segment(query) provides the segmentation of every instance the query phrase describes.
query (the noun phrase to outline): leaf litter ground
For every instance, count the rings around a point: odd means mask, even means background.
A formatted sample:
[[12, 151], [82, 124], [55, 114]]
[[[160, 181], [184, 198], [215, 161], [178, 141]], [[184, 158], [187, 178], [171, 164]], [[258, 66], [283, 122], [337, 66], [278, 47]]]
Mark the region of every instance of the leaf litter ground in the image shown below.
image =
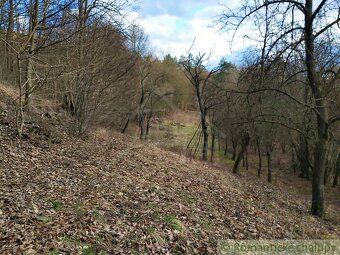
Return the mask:
[[226, 239], [340, 239], [339, 216], [339, 203], [328, 204], [326, 219], [319, 219], [309, 215], [309, 203], [300, 197], [296, 197], [289, 192], [259, 180], [240, 175], [235, 177], [228, 170], [188, 158], [156, 147], [151, 144], [143, 143], [134, 138], [116, 134], [112, 137], [99, 132], [85, 140], [63, 135], [58, 143], [52, 143], [34, 138], [18, 141], [13, 134], [11, 122], [1, 121], [0, 129], [0, 254], [216, 254], [217, 240]]

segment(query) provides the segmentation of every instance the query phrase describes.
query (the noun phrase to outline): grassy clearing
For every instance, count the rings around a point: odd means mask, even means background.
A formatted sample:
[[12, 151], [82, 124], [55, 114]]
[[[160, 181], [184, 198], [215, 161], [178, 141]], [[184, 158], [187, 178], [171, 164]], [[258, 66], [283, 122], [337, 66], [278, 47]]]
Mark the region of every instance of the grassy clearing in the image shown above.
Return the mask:
[[176, 119], [172, 118], [167, 118], [156, 126], [152, 128], [151, 132], [150, 139], [157, 142], [161, 147], [172, 150], [173, 151], [182, 152], [186, 151], [186, 147], [195, 133], [198, 126], [198, 122], [193, 120], [195, 118], [190, 118], [184, 115], [183, 113], [182, 117], [177, 117]]
[[[152, 127], [151, 134], [149, 138], [163, 148], [184, 154], [188, 154], [191, 149], [190, 156], [195, 151], [196, 145], [198, 142], [198, 133], [192, 142], [191, 140], [198, 129], [199, 123], [199, 119], [197, 114], [192, 112], [179, 112], [166, 117], [159, 123], [156, 126]], [[214, 158], [213, 161], [228, 167], [232, 167], [235, 162], [231, 159], [232, 155], [228, 152], [227, 156], [224, 156], [224, 150], [218, 150], [217, 140], [215, 146]], [[198, 147], [194, 159], [201, 159], [202, 147], [202, 139]], [[211, 142], [209, 139], [209, 146], [208, 157], [210, 160], [211, 154]], [[191, 141], [191, 144], [190, 149], [187, 149], [187, 144]]]

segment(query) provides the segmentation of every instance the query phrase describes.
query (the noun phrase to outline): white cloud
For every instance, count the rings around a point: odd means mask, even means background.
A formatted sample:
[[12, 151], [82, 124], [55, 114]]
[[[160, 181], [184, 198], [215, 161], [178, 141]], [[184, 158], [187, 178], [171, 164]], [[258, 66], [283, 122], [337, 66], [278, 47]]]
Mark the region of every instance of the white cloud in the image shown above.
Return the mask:
[[[189, 5], [181, 6], [182, 10], [176, 13], [174, 9], [166, 10], [166, 4], [162, 5], [159, 1], [155, 3], [155, 9], [159, 10], [158, 13], [154, 10], [149, 10], [149, 13], [138, 13], [138, 21], [148, 35], [151, 46], [156, 56], [161, 57], [168, 53], [177, 57], [186, 54], [195, 39], [195, 43], [192, 52], [197, 54], [198, 52], [205, 53], [211, 53], [211, 62], [216, 64], [222, 57], [232, 54], [228, 40], [232, 39], [230, 34], [221, 34], [217, 31], [217, 27], [213, 27], [213, 19], [222, 12], [223, 8], [217, 2], [203, 5], [204, 1], [200, 1], [200, 5], [198, 5], [190, 11]], [[239, 51], [250, 45], [249, 42], [237, 37], [234, 41], [232, 51]], [[230, 4], [234, 5], [237, 1], [233, 0]], [[184, 9], [187, 11], [183, 17]], [[182, 3], [178, 2], [179, 6]]]
[[[195, 43], [191, 53], [197, 54], [198, 52], [205, 53], [211, 53], [211, 61], [214, 65], [223, 57], [227, 57], [227, 60], [234, 61], [240, 60], [240, 53], [249, 47], [261, 43], [259, 32], [252, 23], [247, 23], [238, 30], [234, 39], [232, 32], [220, 34], [217, 27], [213, 27], [213, 21], [223, 12], [224, 8], [236, 8], [242, 2], [238, 0], [142, 0], [139, 11], [132, 15], [141, 25], [149, 36], [150, 46], [154, 54], [160, 58], [169, 53], [174, 56], [179, 57], [186, 54], [195, 39]], [[301, 17], [297, 17], [296, 21], [301, 21]], [[222, 7], [219, 2], [226, 4]], [[233, 39], [231, 48], [230, 42]], [[246, 35], [248, 38], [241, 37]]]

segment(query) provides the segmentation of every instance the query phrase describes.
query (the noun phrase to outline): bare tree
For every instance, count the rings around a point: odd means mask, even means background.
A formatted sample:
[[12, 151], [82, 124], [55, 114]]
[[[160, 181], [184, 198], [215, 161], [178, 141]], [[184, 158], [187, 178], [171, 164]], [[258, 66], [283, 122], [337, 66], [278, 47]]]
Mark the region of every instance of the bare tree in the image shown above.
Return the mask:
[[248, 132], [247, 131], [243, 134], [242, 138], [242, 142], [240, 151], [236, 158], [233, 168], [233, 173], [237, 173], [238, 172], [238, 168], [241, 161], [244, 156], [245, 153], [248, 146], [250, 142], [250, 136]]
[[338, 185], [340, 176], [340, 154], [339, 152], [337, 156], [336, 167], [336, 171], [334, 177], [333, 184], [333, 188], [334, 188]]
[[[323, 64], [321, 58], [316, 49], [320, 44], [331, 44], [339, 34], [333, 31], [338, 28], [340, 20], [339, 11], [339, 2], [322, 0], [314, 8], [312, 0], [306, 0], [305, 2], [286, 0], [268, 0], [263, 2], [253, 1], [244, 1], [240, 9], [234, 10], [227, 9], [221, 16], [219, 21], [223, 29], [232, 29], [235, 31], [248, 21], [254, 20], [254, 17], [261, 17], [262, 22], [257, 22], [256, 25], [260, 26], [269, 19], [265, 16], [267, 10], [275, 22], [271, 24], [271, 39], [267, 49], [266, 58], [269, 61], [280, 58], [288, 59], [302, 53], [304, 54], [304, 69], [297, 72], [289, 77], [285, 76], [285, 82], [289, 81], [299, 73], [304, 72], [307, 77], [307, 84], [311, 91], [313, 105], [307, 105], [281, 89], [279, 93], [284, 93], [292, 100], [312, 109], [316, 119], [315, 133], [316, 133], [314, 156], [312, 186], [312, 206], [311, 211], [313, 215], [323, 216], [325, 211], [324, 190], [324, 177], [326, 162], [327, 145], [331, 128], [340, 118], [339, 112], [335, 113], [330, 116], [328, 100], [329, 96], [329, 87], [332, 91], [338, 82], [340, 74], [340, 69], [334, 69], [334, 57], [332, 63]], [[332, 74], [326, 81], [321, 77], [330, 72]]]
[[207, 89], [209, 81], [213, 74], [218, 72], [219, 68], [215, 68], [209, 71], [204, 65], [209, 58], [209, 55], [207, 58], [206, 54], [198, 54], [196, 57], [189, 53], [187, 57], [183, 57], [180, 61], [180, 66], [182, 67], [187, 78], [194, 87], [197, 101], [198, 107], [200, 114], [200, 122], [202, 130], [203, 135], [203, 139], [202, 160], [206, 161], [208, 157], [208, 138], [209, 138], [207, 117], [208, 112], [212, 105], [209, 105], [209, 97], [207, 93]]

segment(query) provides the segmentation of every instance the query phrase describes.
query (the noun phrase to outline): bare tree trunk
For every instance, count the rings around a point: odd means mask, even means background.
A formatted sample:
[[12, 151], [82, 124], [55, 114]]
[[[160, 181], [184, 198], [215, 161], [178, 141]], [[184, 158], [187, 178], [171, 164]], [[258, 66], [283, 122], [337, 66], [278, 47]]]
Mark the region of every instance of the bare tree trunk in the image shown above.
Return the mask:
[[205, 58], [205, 54], [200, 54], [196, 57], [193, 57], [190, 53], [188, 58], [181, 62], [181, 66], [185, 69], [185, 76], [189, 79], [190, 83], [194, 86], [197, 102], [199, 108], [200, 114], [200, 119], [203, 136], [202, 161], [206, 161], [208, 157], [208, 140], [209, 136], [208, 129], [208, 124], [206, 119], [208, 112], [208, 108], [206, 104], [206, 96], [204, 92], [209, 79], [213, 76], [212, 75], [219, 71], [219, 68], [214, 69], [209, 72], [205, 72], [202, 67], [204, 61], [209, 60]]
[[338, 155], [336, 165], [336, 171], [334, 176], [333, 185], [332, 185], [334, 189], [338, 184], [340, 175], [340, 153], [338, 153]]
[[8, 0], [8, 24], [6, 34], [6, 42], [5, 46], [6, 50], [6, 76], [10, 75], [13, 71], [13, 60], [10, 47], [13, 43], [14, 29], [14, 5], [13, 0]]
[[233, 160], [235, 161], [236, 157], [236, 154], [237, 146], [233, 146], [233, 150], [232, 159]]
[[237, 140], [234, 136], [234, 132], [231, 132], [231, 139], [233, 151], [232, 158], [232, 160], [235, 160], [236, 156], [237, 146]]
[[291, 154], [291, 167], [293, 168], [294, 174], [296, 174], [297, 166], [297, 160], [295, 158], [296, 150], [295, 145], [292, 141]]
[[211, 156], [210, 161], [213, 162], [214, 153], [215, 147], [215, 133], [213, 130], [212, 134], [211, 145]]
[[144, 114], [142, 111], [139, 116], [139, 121], [140, 135], [140, 139], [143, 139], [145, 131], [144, 128]]
[[123, 135], [126, 131], [128, 127], [130, 120], [130, 113], [129, 113], [126, 120], [124, 125], [121, 131], [121, 132]]
[[233, 167], [233, 173], [237, 173], [238, 172], [238, 168], [242, 158], [243, 158], [243, 157], [248, 145], [249, 145], [250, 139], [249, 133], [245, 133], [244, 138], [243, 136], [242, 146], [239, 154], [238, 155]]
[[272, 173], [271, 158], [271, 153], [268, 149], [267, 151], [267, 155], [268, 173], [267, 180], [270, 184], [272, 181]]
[[145, 81], [149, 75], [151, 73], [147, 72], [145, 74], [145, 70], [146, 69], [142, 68], [140, 70], [140, 79], [139, 83], [140, 87], [140, 93], [141, 93], [139, 102], [138, 107], [138, 123], [140, 131], [140, 139], [143, 139], [145, 135], [145, 131], [144, 127], [145, 123], [145, 99], [146, 95], [145, 86]]
[[[43, 1], [42, 16], [42, 20], [43, 20], [41, 25], [43, 28], [47, 27], [47, 21], [48, 21], [47, 17], [50, 4], [50, 0], [45, 0]], [[39, 37], [46, 35], [49, 31], [42, 30], [39, 35]]]
[[248, 158], [248, 148], [247, 146], [245, 153], [245, 167], [247, 171], [249, 169]]
[[227, 156], [228, 148], [228, 139], [226, 135], [225, 138], [225, 145], [224, 156]]
[[329, 162], [326, 158], [326, 165], [324, 175], [324, 185], [327, 186], [328, 180], [328, 178], [331, 172], [331, 169], [329, 169]]
[[208, 129], [205, 119], [205, 117], [202, 117], [202, 123], [203, 139], [203, 143], [202, 160], [205, 161], [206, 161], [208, 157], [208, 137], [209, 137], [208, 133]]
[[256, 142], [257, 148], [258, 160], [259, 164], [258, 169], [258, 177], [260, 177], [262, 168], [262, 155], [261, 150], [260, 139], [257, 135]]
[[207, 110], [204, 104], [202, 97], [202, 92], [200, 86], [200, 84], [197, 84], [196, 88], [195, 86], [196, 91], [196, 95], [200, 111], [200, 118], [203, 135], [203, 143], [202, 156], [202, 160], [205, 161], [208, 159], [208, 139], [209, 135], [208, 130], [208, 125], [206, 119]]
[[326, 161], [326, 165], [324, 181], [324, 185], [326, 186], [332, 174], [335, 176], [336, 175], [337, 167], [338, 153], [337, 149], [333, 147], [333, 143], [334, 143], [333, 141], [328, 143], [329, 145], [327, 152], [328, 150], [328, 156]]
[[84, 55], [85, 47], [85, 35], [86, 31], [85, 31], [89, 13], [88, 0], [79, 0], [78, 3], [78, 43], [77, 47], [78, 51], [78, 65], [79, 71], [76, 78], [76, 88], [75, 92], [76, 94], [75, 111], [76, 127], [76, 131], [79, 136], [83, 136], [87, 129], [86, 124], [87, 119], [88, 89], [88, 85], [87, 76], [85, 72], [85, 53]]
[[17, 56], [18, 72], [18, 79], [17, 84], [18, 82], [19, 95], [18, 100], [18, 104], [16, 107], [16, 126], [17, 132], [19, 139], [21, 139], [23, 134], [24, 120], [24, 114], [23, 107], [24, 109], [23, 97], [23, 93], [22, 74], [22, 62], [20, 54], [18, 52]]
[[324, 215], [325, 210], [324, 187], [324, 175], [326, 164], [326, 155], [328, 136], [328, 126], [326, 122], [328, 116], [321, 86], [316, 70], [316, 65], [314, 45], [313, 20], [313, 0], [306, 0], [305, 9], [305, 41], [306, 45], [305, 48], [306, 60], [307, 74], [309, 85], [311, 88], [315, 102], [315, 108], [318, 109], [317, 116], [317, 135], [314, 156], [314, 162], [312, 186], [312, 205], [311, 210], [312, 214], [320, 217]]
[[39, 0], [35, 0], [33, 9], [30, 12], [30, 21], [29, 36], [30, 34], [29, 48], [27, 60], [26, 78], [27, 80], [25, 92], [25, 108], [30, 107], [31, 101], [31, 97], [33, 86], [33, 57], [36, 46], [36, 31], [38, 23], [39, 11]]
[[149, 114], [147, 116], [146, 125], [145, 138], [146, 140], [149, 134], [150, 127], [152, 116], [152, 111], [150, 108]]
[[76, 129], [77, 135], [82, 136], [83, 136], [86, 131], [86, 99], [87, 101], [86, 94], [86, 90], [85, 86], [86, 85], [81, 82], [82, 77], [81, 79], [82, 74], [79, 74], [78, 79], [79, 85], [77, 93], [76, 105], [75, 109], [76, 123]]
[[319, 137], [315, 150], [315, 158], [313, 175], [312, 186], [312, 214], [315, 215], [319, 216], [323, 216], [324, 212], [324, 173], [326, 164], [326, 139], [320, 138]]

